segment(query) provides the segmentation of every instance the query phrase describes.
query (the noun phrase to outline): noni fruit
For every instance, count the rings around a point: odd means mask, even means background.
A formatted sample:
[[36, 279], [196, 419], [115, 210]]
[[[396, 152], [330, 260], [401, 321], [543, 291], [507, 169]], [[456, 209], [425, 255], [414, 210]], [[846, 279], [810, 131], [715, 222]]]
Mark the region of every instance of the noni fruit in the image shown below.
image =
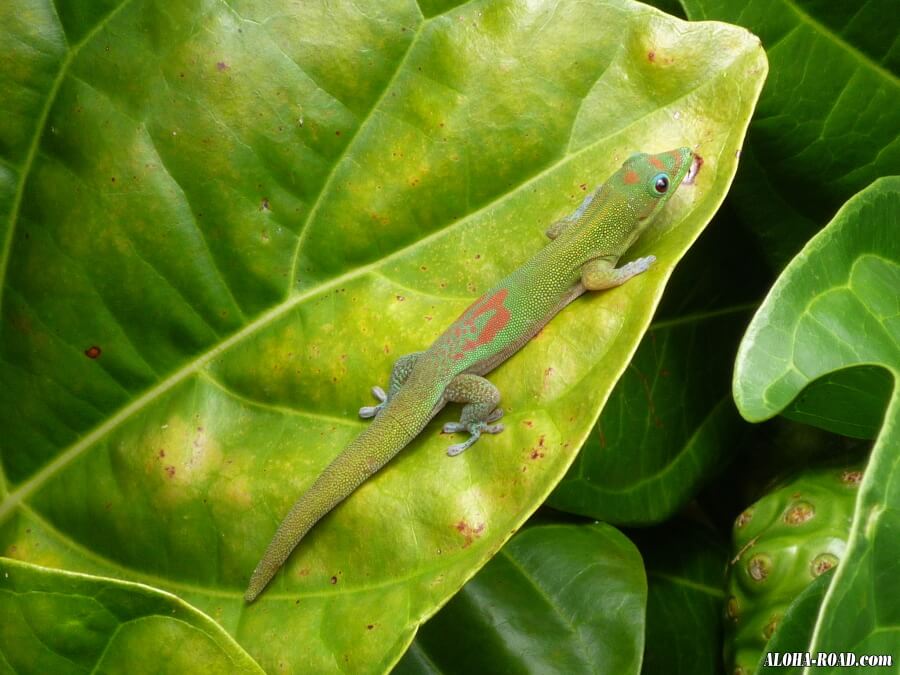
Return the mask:
[[782, 616], [796, 596], [814, 579], [840, 563], [845, 551], [863, 464], [835, 468], [831, 467], [807, 470], [768, 493], [736, 518], [733, 528], [733, 556], [728, 565], [724, 654], [727, 672], [737, 675], [749, 675], [755, 671], [766, 644], [776, 629]]

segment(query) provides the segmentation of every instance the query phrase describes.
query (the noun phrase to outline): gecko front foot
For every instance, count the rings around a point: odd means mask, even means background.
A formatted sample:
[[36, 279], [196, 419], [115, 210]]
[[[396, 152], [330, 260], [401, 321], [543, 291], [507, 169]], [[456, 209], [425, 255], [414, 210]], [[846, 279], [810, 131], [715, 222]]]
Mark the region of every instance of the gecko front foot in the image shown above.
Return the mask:
[[387, 402], [388, 397], [382, 388], [378, 386], [373, 386], [372, 391], [373, 395], [381, 402], [378, 405], [361, 407], [359, 411], [359, 416], [362, 418], [371, 418], [376, 416], [380, 410], [384, 408]]
[[656, 260], [656, 256], [650, 255], [651, 256], [642, 257], [625, 264], [622, 268], [620, 268], [622, 274], [629, 278], [635, 276], [648, 270]]
[[455, 433], [461, 431], [468, 431], [470, 435], [468, 439], [461, 443], [450, 446], [447, 451], [448, 456], [457, 456], [473, 445], [480, 437], [482, 433], [486, 433], [495, 434], [504, 431], [504, 424], [490, 424], [503, 417], [503, 410], [497, 407], [485, 420], [467, 423], [459, 422], [454, 422], [446, 423], [443, 428], [443, 433]]

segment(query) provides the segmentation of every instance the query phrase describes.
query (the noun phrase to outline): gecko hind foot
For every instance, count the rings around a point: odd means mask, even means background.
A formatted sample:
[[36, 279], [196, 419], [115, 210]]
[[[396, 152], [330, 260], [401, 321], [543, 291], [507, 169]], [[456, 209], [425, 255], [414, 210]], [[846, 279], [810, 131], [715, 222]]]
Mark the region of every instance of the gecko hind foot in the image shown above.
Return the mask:
[[376, 416], [386, 405], [388, 398], [383, 389], [379, 386], [373, 386], [372, 391], [373, 395], [381, 402], [377, 405], [373, 406], [364, 406], [359, 409], [359, 416], [362, 418], [371, 418]]
[[470, 435], [468, 439], [461, 443], [452, 445], [448, 448], [447, 453], [450, 457], [459, 455], [473, 445], [480, 437], [482, 433], [496, 434], [502, 432], [505, 428], [503, 424], [490, 424], [503, 417], [503, 409], [497, 408], [483, 421], [477, 421], [469, 423], [456, 422], [446, 423], [443, 428], [443, 433], [453, 433], [461, 431], [468, 431]]
[[[462, 422], [448, 422], [443, 425], [442, 432], [446, 434], [469, 430], [470, 424]], [[486, 425], [496, 421], [503, 417], [504, 412], [503, 412], [502, 408], [497, 408], [482, 422]], [[495, 430], [488, 433], [497, 433]]]

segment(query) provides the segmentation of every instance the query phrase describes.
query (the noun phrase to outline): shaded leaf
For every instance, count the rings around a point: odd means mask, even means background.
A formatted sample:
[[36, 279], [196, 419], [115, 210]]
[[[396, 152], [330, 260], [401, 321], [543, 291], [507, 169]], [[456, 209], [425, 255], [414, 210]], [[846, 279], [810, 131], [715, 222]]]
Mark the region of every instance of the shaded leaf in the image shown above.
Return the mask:
[[880, 179], [849, 201], [823, 231], [811, 240], [786, 269], [754, 318], [742, 342], [735, 368], [734, 396], [742, 415], [751, 420], [767, 419], [785, 408], [810, 382], [829, 373], [860, 365], [877, 365], [889, 372], [895, 382], [881, 431], [873, 449], [857, 499], [847, 551], [824, 598], [807, 650], [877, 654], [898, 653], [897, 631], [900, 626], [900, 537], [900, 483], [896, 449], [900, 446], [900, 393], [896, 384], [900, 369], [900, 310], [897, 291], [900, 286], [900, 241], [897, 237], [900, 209], [900, 177]]
[[648, 585], [647, 625], [643, 666], [641, 672], [645, 675], [715, 675], [722, 671], [721, 641], [722, 637], [721, 617], [725, 594], [723, 587], [723, 572], [727, 558], [727, 548], [724, 542], [705, 526], [683, 520], [676, 520], [655, 528], [629, 532], [642, 554], [646, 568]]
[[893, 377], [881, 367], [862, 365], [855, 367], [831, 372], [812, 382], [780, 414], [797, 421], [817, 426], [835, 433], [858, 438], [875, 438], [880, 429], [893, 384]]
[[[139, 581], [176, 593], [220, 622], [265, 669], [383, 671], [401, 655], [417, 627], [485, 562], [538, 505], [563, 474], [645, 329], [671, 269], [718, 207], [736, 169], [736, 154], [767, 68], [764, 55], [751, 34], [720, 24], [686, 24], [634, 3], [427, 3], [425, 14], [411, 2], [235, 4], [138, 0], [68, 6], [57, 15], [51, 2], [21, 0], [3, 5], [3, 112], [4, 186], [0, 212], [8, 215], [0, 341], [2, 459], [9, 490], [0, 507], [3, 554], [53, 567]], [[503, 390], [508, 430], [456, 461], [447, 459], [440, 424], [459, 412], [449, 410], [419, 440], [315, 529], [264, 596], [249, 608], [240, 598], [250, 573], [289, 505], [362, 425], [355, 414], [398, 355], [425, 347], [478, 293], [545, 243], [543, 229], [636, 150], [660, 150], [685, 144], [696, 146], [706, 161], [696, 186], [677, 193], [661, 222], [632, 252], [658, 256], [655, 268], [622, 288], [574, 304], [492, 378]]]
[[742, 216], [762, 236], [773, 267], [779, 269], [844, 201], [879, 177], [900, 172], [900, 82], [900, 52], [896, 48], [896, 5], [890, 0], [872, 0], [862, 3], [835, 3], [806, 0], [753, 0], [738, 3], [727, 0], [682, 0], [691, 20], [716, 19], [743, 25], [761, 37], [774, 73], [766, 83], [748, 138], [741, 169], [730, 196]]
[[216, 622], [175, 597], [143, 585], [44, 568], [0, 557], [0, 654], [3, 664], [14, 671], [63, 674], [92, 672], [113, 673], [263, 673], [255, 663]]
[[626, 536], [607, 524], [586, 525], [545, 525], [530, 527], [515, 536], [450, 602], [421, 629], [410, 651], [393, 671], [397, 675], [438, 672], [447, 673], [491, 672], [496, 673], [590, 672], [623, 675], [639, 673], [644, 640], [644, 616], [647, 597], [647, 583], [639, 553]]

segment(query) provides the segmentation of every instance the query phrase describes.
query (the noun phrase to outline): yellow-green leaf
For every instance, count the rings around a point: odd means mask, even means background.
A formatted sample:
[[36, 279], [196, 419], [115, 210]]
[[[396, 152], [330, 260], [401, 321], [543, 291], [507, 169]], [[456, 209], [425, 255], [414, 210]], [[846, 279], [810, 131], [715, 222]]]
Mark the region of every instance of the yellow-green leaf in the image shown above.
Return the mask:
[[[58, 7], [45, 0], [17, 0], [0, 5], [0, 119], [0, 215], [5, 225], [0, 345], [0, 421], [5, 493], [0, 509], [3, 554], [51, 567], [137, 581], [177, 594], [221, 623], [266, 670], [378, 671], [400, 657], [418, 625], [461, 587], [543, 500], [571, 462], [646, 327], [672, 268], [718, 208], [735, 172], [738, 150], [767, 69], [756, 37], [721, 23], [685, 23], [632, 2], [390, 2], [320, 3], [123, 0]], [[450, 460], [440, 420], [313, 531], [261, 599], [248, 608], [240, 598], [251, 571], [292, 501], [363, 424], [355, 414], [398, 355], [425, 347], [478, 293], [545, 243], [543, 230], [636, 150], [657, 151], [689, 144], [706, 160], [696, 186], [679, 190], [658, 226], [629, 255], [656, 254], [655, 268], [619, 289], [577, 302], [491, 378], [503, 391], [507, 431]]]
[[0, 557], [0, 653], [4, 672], [70, 674], [97, 673], [169, 673], [262, 675], [261, 669], [216, 622], [174, 596], [144, 585], [45, 568]]

